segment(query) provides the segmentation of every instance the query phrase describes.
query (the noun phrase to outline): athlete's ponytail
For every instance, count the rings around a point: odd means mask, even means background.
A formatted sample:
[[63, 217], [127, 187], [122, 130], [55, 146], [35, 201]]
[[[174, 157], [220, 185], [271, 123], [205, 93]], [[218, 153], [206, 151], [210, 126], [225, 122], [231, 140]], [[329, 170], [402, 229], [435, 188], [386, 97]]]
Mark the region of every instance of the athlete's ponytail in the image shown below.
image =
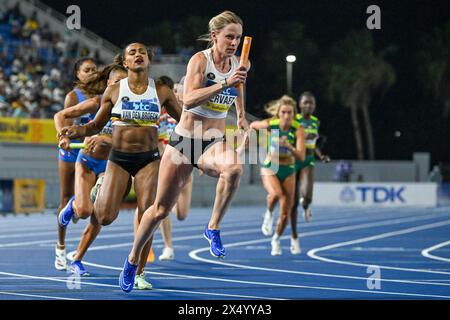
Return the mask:
[[272, 100], [265, 104], [264, 109], [267, 114], [272, 117], [276, 117], [277, 111], [277, 100]]
[[112, 72], [121, 71], [128, 72], [122, 64], [121, 54], [117, 54], [114, 58], [112, 63], [104, 67], [100, 70], [96, 72], [94, 78], [86, 83], [82, 83], [78, 82], [77, 86], [88, 95], [99, 95], [103, 93], [106, 89], [108, 80]]

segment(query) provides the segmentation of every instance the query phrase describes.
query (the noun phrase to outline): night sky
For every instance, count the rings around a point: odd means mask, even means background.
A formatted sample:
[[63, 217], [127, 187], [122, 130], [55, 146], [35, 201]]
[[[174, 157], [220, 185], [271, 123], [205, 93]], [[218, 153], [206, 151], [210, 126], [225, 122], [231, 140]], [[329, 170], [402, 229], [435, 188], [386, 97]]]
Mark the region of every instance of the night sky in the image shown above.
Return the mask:
[[[450, 20], [450, 10], [449, 1], [400, 1], [396, 0], [384, 1], [331, 0], [327, 1], [260, 1], [256, 0], [226, 1], [213, 0], [205, 1], [140, 1], [74, 0], [70, 1], [52, 0], [41, 1], [64, 14], [69, 4], [78, 4], [82, 12], [81, 22], [83, 26], [95, 32], [118, 46], [128, 43], [142, 27], [165, 20], [177, 21], [189, 15], [198, 15], [210, 18], [226, 9], [236, 12], [244, 20], [244, 35], [251, 35], [253, 39], [251, 59], [257, 62], [260, 53], [264, 51], [266, 34], [271, 31], [271, 26], [287, 21], [299, 21], [305, 26], [305, 36], [315, 42], [321, 51], [326, 52], [337, 41], [343, 38], [349, 31], [365, 28], [367, 18], [366, 9], [371, 3], [380, 6], [382, 30], [373, 31], [376, 48], [383, 48], [394, 43], [398, 48], [398, 52], [388, 60], [394, 66], [397, 76], [397, 82], [389, 91], [382, 101], [376, 101], [371, 107], [378, 159], [411, 159], [414, 151], [432, 152], [432, 164], [450, 161], [450, 148], [441, 141], [450, 141], [450, 137], [432, 138], [434, 127], [434, 120], [424, 121], [431, 116], [428, 111], [429, 101], [421, 92], [416, 74], [414, 52], [419, 48], [418, 38]], [[355, 158], [354, 147], [347, 147], [354, 142], [348, 113], [334, 109], [326, 103], [319, 95], [317, 113], [322, 120], [322, 134], [329, 137], [325, 150], [336, 158]], [[315, 88], [305, 88], [298, 69], [294, 68], [294, 91], [296, 95], [305, 90], [315, 91]], [[273, 92], [271, 98], [279, 97], [285, 92]], [[394, 138], [394, 131], [401, 131], [401, 137]], [[439, 130], [445, 134], [450, 134], [448, 127]], [[251, 76], [249, 76], [249, 90], [251, 90]], [[264, 68], [256, 64], [254, 68]], [[204, 33], [208, 30], [205, 24]]]
[[320, 45], [326, 45], [344, 36], [348, 30], [364, 27], [367, 18], [366, 9], [369, 5], [374, 4], [380, 6], [382, 14], [382, 30], [376, 31], [378, 40], [380, 45], [394, 41], [414, 41], [414, 35], [418, 32], [427, 32], [435, 26], [448, 20], [450, 7], [448, 1], [404, 0], [374, 1], [342, 0], [274, 1], [256, 0], [224, 1], [220, 0], [198, 1], [156, 1], [152, 0], [127, 2], [114, 0], [74, 0], [70, 1], [52, 0], [41, 1], [64, 14], [68, 5], [75, 4], [79, 5], [82, 11], [82, 25], [90, 29], [119, 46], [127, 42], [133, 35], [136, 30], [143, 26], [168, 19], [174, 21], [181, 19], [190, 14], [211, 17], [227, 9], [236, 12], [244, 21], [244, 33], [253, 35], [260, 44], [265, 35], [261, 32], [269, 26], [284, 20], [297, 20], [305, 24], [308, 35]]

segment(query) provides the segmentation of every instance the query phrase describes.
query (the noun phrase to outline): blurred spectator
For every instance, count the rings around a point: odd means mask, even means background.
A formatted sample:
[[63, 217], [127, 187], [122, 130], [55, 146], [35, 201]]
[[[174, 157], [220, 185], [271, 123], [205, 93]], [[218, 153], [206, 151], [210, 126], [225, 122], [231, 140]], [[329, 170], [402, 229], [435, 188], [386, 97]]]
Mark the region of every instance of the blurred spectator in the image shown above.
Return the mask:
[[350, 177], [353, 171], [352, 169], [352, 165], [350, 161], [342, 160], [336, 165], [335, 177], [335, 181], [342, 182], [348, 182], [350, 181]]
[[80, 52], [80, 56], [82, 57], [86, 57], [90, 55], [90, 51], [89, 48], [85, 47], [83, 47]]
[[[98, 64], [102, 64], [99, 49], [94, 50], [85, 46], [77, 41], [73, 32], [66, 30], [60, 33], [51, 31], [48, 21], [39, 21], [37, 12], [33, 12], [28, 18], [22, 13], [19, 3], [10, 8], [5, 1], [0, 0], [0, 117], [13, 117], [52, 118], [54, 114], [63, 108], [65, 94], [72, 89], [74, 80], [72, 76], [73, 65], [78, 58], [88, 56], [94, 58]], [[192, 54], [192, 48], [178, 48], [178, 53], [187, 61]], [[161, 47], [155, 47], [156, 59], [157, 61], [163, 53]]]
[[39, 24], [37, 20], [37, 15], [36, 11], [34, 11], [31, 16], [26, 21], [23, 27], [23, 36], [27, 38], [29, 38], [33, 32], [37, 30], [39, 28]]
[[429, 179], [427, 179], [431, 182], [442, 183], [443, 181], [443, 177], [441, 173], [440, 168], [438, 165], [434, 165], [434, 166], [432, 170], [429, 175]]
[[1, 32], [0, 38], [0, 116], [9, 117], [52, 118], [54, 114], [63, 108], [65, 94], [73, 88], [72, 70], [75, 60], [82, 56], [88, 56], [92, 53], [86, 46], [81, 50], [78, 42], [73, 40], [70, 35], [51, 32], [48, 22], [41, 23], [38, 19], [36, 11], [28, 18], [23, 15], [19, 4], [6, 10], [3, 2], [0, 6], [0, 22], [4, 27]]

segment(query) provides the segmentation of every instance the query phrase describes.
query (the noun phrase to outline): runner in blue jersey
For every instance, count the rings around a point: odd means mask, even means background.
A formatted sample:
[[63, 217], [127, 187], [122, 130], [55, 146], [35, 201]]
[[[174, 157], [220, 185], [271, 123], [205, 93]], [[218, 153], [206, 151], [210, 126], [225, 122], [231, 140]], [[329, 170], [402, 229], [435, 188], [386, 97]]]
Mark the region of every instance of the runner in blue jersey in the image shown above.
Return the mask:
[[[85, 148], [79, 152], [76, 165], [75, 176], [75, 194], [61, 211], [59, 215], [59, 222], [61, 226], [66, 227], [72, 219], [85, 219], [91, 216], [94, 210], [94, 200], [91, 196], [91, 190], [95, 184], [98, 189], [104, 173], [111, 148], [112, 138], [111, 140], [112, 132], [111, 121], [109, 121], [97, 136], [84, 138]], [[99, 107], [101, 100], [101, 96], [99, 95], [75, 106], [61, 111], [55, 115], [55, 122], [58, 134], [64, 126], [64, 120], [87, 114], [93, 119]], [[81, 262], [82, 258], [90, 245], [100, 231], [101, 226], [96, 222], [87, 224], [84, 232], [74, 260], [71, 264], [71, 271], [82, 276], [89, 275]], [[98, 73], [97, 79], [86, 84], [86, 91], [90, 91], [89, 86], [99, 82], [103, 82], [102, 86], [105, 87], [114, 84], [127, 76], [127, 71], [122, 65], [113, 64], [106, 67]], [[67, 138], [62, 137], [60, 140], [60, 146], [64, 149], [70, 150], [69, 146], [69, 142]], [[106, 83], [103, 79], [108, 79]], [[96, 218], [92, 216], [91, 220]]]
[[[59, 149], [58, 171], [59, 175], [60, 191], [60, 203], [56, 213], [59, 213], [66, 205], [74, 193], [74, 184], [75, 164], [78, 154], [78, 150], [69, 150]], [[64, 104], [64, 108], [69, 108], [91, 97], [79, 88], [80, 85], [91, 80], [97, 70], [96, 64], [92, 58], [82, 58], [75, 63], [74, 68], [74, 76], [76, 80], [75, 88], [66, 95]], [[55, 258], [54, 265], [57, 270], [65, 270], [68, 268], [66, 256], [65, 239], [66, 229], [62, 227], [58, 224], [58, 238], [55, 250]], [[67, 125], [77, 123], [87, 122], [88, 118], [82, 117], [77, 119], [68, 121], [64, 124]]]

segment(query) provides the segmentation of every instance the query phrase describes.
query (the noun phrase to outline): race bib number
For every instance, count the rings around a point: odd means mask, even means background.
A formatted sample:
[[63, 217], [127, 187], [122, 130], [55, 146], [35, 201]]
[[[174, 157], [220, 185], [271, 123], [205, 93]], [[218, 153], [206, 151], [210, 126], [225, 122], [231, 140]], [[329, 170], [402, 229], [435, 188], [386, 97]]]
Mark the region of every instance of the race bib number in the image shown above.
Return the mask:
[[[235, 87], [231, 87], [224, 90], [220, 93], [210, 99], [203, 107], [209, 110], [220, 112], [227, 112], [230, 108], [235, 103], [238, 93], [237, 89]], [[209, 86], [216, 83], [209, 80], [206, 85]]]
[[103, 135], [112, 136], [112, 130], [113, 132], [112, 124], [112, 120], [109, 120], [109, 121], [101, 131], [99, 134], [99, 135]]
[[132, 120], [153, 122], [158, 120], [160, 115], [159, 105], [155, 102], [150, 100], [142, 100], [138, 102], [132, 101], [122, 102], [121, 119], [124, 120]]

